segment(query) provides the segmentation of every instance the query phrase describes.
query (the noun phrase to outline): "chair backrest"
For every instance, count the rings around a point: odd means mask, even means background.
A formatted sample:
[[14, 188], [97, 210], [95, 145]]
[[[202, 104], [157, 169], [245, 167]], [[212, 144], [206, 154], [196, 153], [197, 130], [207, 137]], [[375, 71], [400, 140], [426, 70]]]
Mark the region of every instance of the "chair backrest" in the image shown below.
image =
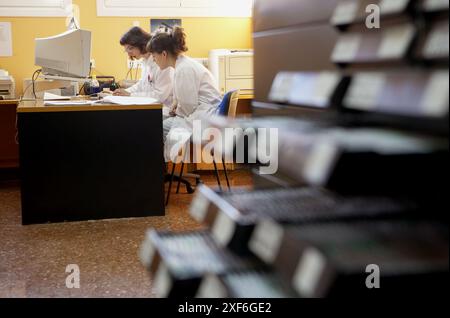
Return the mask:
[[229, 101], [228, 117], [232, 117], [232, 118], [236, 117], [237, 113], [238, 103], [240, 94], [240, 90], [238, 89], [239, 90], [232, 91], [230, 96]]
[[218, 108], [219, 108], [218, 114], [222, 116], [228, 116], [229, 109], [230, 103], [230, 98], [233, 92], [227, 92], [223, 97], [223, 98]]
[[218, 113], [222, 116], [235, 117], [237, 113], [237, 108], [240, 92], [240, 90], [232, 90], [234, 91], [227, 92], [224, 96], [220, 105], [219, 104], [219, 109]]

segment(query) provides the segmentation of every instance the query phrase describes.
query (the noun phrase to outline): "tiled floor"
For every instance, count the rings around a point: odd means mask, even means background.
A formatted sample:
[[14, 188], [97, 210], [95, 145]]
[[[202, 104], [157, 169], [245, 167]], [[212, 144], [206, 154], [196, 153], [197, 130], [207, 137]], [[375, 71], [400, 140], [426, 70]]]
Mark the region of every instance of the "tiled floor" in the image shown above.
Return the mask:
[[[138, 259], [138, 251], [147, 229], [154, 228], [159, 230], [182, 231], [197, 229], [201, 227], [188, 216], [188, 207], [193, 196], [186, 194], [173, 195], [165, 217], [151, 217], [147, 218], [36, 225], [21, 226], [20, 188], [18, 184], [14, 183], [0, 183], [0, 297], [154, 297], [150, 278]], [[77, 264], [80, 269], [80, 289], [67, 289], [66, 284], [66, 267], [70, 264]], [[233, 171], [231, 177], [233, 186], [248, 186], [252, 183], [250, 174], [245, 171]], [[205, 184], [215, 186], [215, 179], [209, 174], [202, 177]]]

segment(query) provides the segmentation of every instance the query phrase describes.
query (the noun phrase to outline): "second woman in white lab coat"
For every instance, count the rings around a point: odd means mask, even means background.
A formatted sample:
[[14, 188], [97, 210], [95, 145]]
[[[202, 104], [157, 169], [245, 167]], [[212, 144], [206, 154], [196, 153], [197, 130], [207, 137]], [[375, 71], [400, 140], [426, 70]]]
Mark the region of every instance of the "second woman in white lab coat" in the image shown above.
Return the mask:
[[147, 45], [152, 37], [149, 33], [138, 27], [133, 27], [121, 37], [120, 42], [131, 59], [136, 60], [142, 59], [142, 78], [134, 85], [127, 89], [120, 89], [115, 91], [113, 95], [126, 96], [142, 96], [154, 98], [163, 104], [167, 110], [162, 112], [168, 114], [169, 110], [173, 103], [173, 83], [174, 69], [170, 67], [163, 70], [160, 69], [153, 59], [151, 53], [147, 51]]
[[206, 117], [215, 115], [221, 100], [221, 96], [211, 73], [200, 63], [182, 54], [187, 51], [186, 42], [186, 36], [182, 28], [178, 27], [174, 27], [170, 33], [159, 33], [154, 36], [147, 46], [147, 50], [152, 54], [155, 61], [162, 71], [172, 67], [175, 69], [174, 80], [174, 102], [171, 111], [171, 117], [165, 120], [163, 124], [164, 130], [164, 140], [172, 128], [192, 128], [193, 120], [200, 120]]

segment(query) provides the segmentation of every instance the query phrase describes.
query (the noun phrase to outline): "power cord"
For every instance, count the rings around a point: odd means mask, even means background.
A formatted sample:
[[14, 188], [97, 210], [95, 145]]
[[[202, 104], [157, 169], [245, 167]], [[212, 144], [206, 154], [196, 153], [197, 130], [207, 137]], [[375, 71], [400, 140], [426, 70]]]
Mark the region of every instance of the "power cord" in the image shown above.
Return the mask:
[[20, 101], [22, 101], [26, 94], [26, 93], [32, 86], [32, 84], [33, 86], [32, 81], [25, 89], [22, 94], [19, 98]]
[[32, 76], [32, 83], [33, 95], [36, 100], [37, 98], [37, 97], [35, 89], [35, 83], [39, 75], [42, 71], [42, 69], [39, 69], [35, 71]]

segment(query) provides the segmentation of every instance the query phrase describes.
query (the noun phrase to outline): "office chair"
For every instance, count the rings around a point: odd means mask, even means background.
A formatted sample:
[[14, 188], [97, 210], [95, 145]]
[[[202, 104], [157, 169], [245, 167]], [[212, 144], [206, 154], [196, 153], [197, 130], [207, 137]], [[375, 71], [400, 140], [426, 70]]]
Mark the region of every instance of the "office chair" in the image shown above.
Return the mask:
[[[173, 182], [178, 181], [177, 189], [176, 193], [179, 193], [182, 182], [186, 187], [188, 194], [192, 194], [195, 190], [194, 191], [193, 185], [185, 178], [191, 178], [195, 179], [196, 185], [197, 186], [202, 183], [200, 176], [201, 175], [189, 173], [184, 174], [185, 160], [181, 160], [181, 169], [179, 174], [177, 175], [175, 172], [176, 167], [176, 163], [173, 163], [172, 169], [169, 175], [166, 170], [165, 177], [165, 183], [169, 181], [169, 186], [166, 199], [166, 206], [168, 205]], [[184, 149], [180, 149], [181, 153], [180, 155], [185, 155], [182, 153]], [[190, 142], [188, 147], [192, 147], [192, 143]], [[190, 140], [191, 136], [187, 139]], [[192, 148], [190, 152], [192, 154]]]
[[[196, 186], [202, 183], [200, 176], [195, 174], [184, 174], [185, 163], [183, 159], [181, 162], [181, 167], [180, 174], [177, 176], [175, 173], [176, 164], [173, 164], [172, 170], [170, 175], [166, 174], [165, 182], [169, 182], [169, 187], [166, 200], [166, 206], [168, 205], [173, 181], [178, 181], [176, 194], [177, 193], [178, 195], [180, 188], [182, 182], [185, 185], [188, 193], [191, 194], [195, 191], [194, 190], [190, 182], [183, 177], [195, 178], [196, 182]], [[237, 108], [240, 92], [240, 90], [234, 90], [225, 94], [223, 99], [221, 103], [218, 108], [218, 114], [221, 116], [227, 116], [232, 118], [236, 117], [237, 112]], [[222, 187], [218, 167], [215, 159], [214, 152], [212, 149], [211, 154], [213, 158], [213, 162], [215, 173], [216, 178], [220, 191], [222, 191]], [[230, 181], [229, 183], [228, 173], [225, 161], [223, 155], [222, 155], [221, 159], [227, 184], [228, 190], [231, 190]], [[189, 146], [192, 147], [192, 142]], [[192, 151], [189, 153], [193, 153]]]
[[[240, 91], [238, 88], [237, 90], [233, 90], [225, 94], [223, 99], [220, 105], [219, 104], [219, 109], [218, 114], [221, 116], [227, 116], [231, 118], [235, 118], [237, 114], [237, 108], [239, 99]], [[212, 150], [211, 154], [213, 157], [213, 163], [216, 177], [217, 181], [220, 191], [222, 191], [222, 188], [218, 169], [214, 154], [214, 150]], [[223, 154], [222, 153], [221, 159], [227, 184], [228, 190], [231, 190], [227, 169]]]

